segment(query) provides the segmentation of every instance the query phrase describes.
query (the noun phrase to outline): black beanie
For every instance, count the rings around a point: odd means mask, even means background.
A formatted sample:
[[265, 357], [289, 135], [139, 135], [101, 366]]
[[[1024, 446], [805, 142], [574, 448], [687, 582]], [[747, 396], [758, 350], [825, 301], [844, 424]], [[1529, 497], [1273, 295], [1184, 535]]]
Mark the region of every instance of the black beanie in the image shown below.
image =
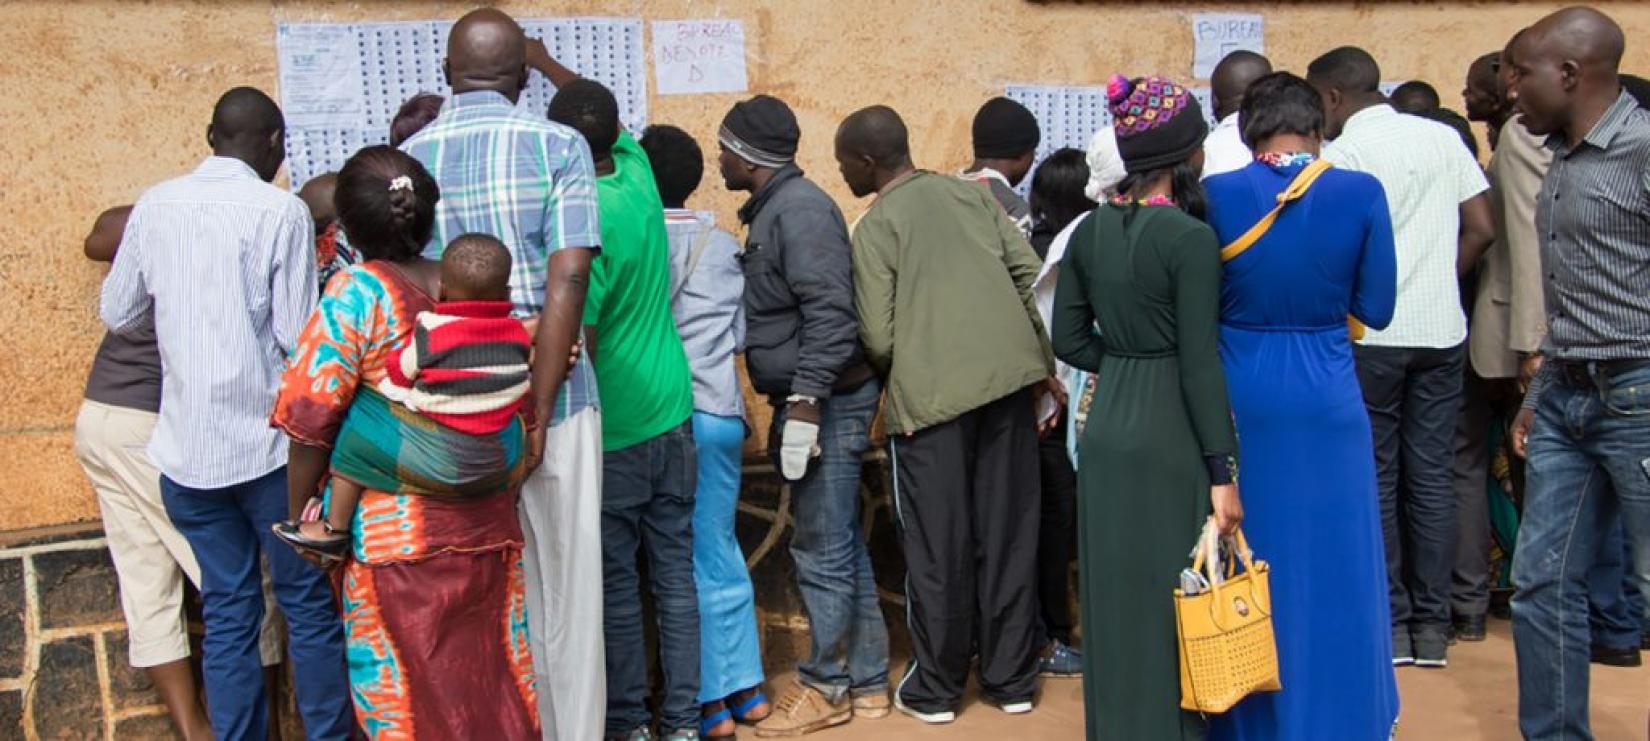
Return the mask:
[[1029, 152], [1034, 152], [1040, 142], [1041, 132], [1035, 116], [1023, 105], [1006, 97], [996, 97], [987, 101], [978, 111], [973, 121], [972, 132], [974, 154], [977, 158], [1000, 159], [1016, 158]]
[[768, 95], [758, 95], [750, 99], [737, 103], [724, 118], [718, 136], [719, 142], [744, 160], [759, 166], [778, 168], [792, 161], [797, 151], [800, 134], [798, 123], [792, 111], [783, 101]]

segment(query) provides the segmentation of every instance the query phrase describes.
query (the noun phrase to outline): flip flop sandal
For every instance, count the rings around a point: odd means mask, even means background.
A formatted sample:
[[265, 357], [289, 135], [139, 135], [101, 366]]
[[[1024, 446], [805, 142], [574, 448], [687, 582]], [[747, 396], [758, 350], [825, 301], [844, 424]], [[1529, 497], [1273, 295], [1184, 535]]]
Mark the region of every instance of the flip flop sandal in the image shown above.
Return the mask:
[[736, 722], [749, 725], [759, 722], [764, 719], [751, 719], [747, 716], [757, 706], [770, 703], [768, 699], [759, 687], [752, 695], [731, 711]]
[[323, 539], [314, 539], [303, 534], [300, 528], [302, 523], [290, 520], [273, 523], [270, 528], [276, 536], [293, 547], [313, 552], [325, 559], [342, 561], [348, 555], [351, 539], [348, 532], [337, 530], [322, 520], [322, 526], [330, 537]]
[[727, 707], [708, 716], [702, 717], [700, 721], [699, 730], [701, 738], [707, 741], [728, 741], [736, 738], [734, 733], [718, 736], [711, 735], [711, 730], [726, 721], [734, 719], [733, 713]]

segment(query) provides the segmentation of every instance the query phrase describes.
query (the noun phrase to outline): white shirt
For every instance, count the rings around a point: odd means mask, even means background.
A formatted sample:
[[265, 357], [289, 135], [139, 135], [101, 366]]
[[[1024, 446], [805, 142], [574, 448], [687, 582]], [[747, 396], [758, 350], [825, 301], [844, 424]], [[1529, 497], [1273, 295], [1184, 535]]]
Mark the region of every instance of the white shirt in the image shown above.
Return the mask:
[[1204, 143], [1205, 162], [1202, 175], [1204, 179], [1217, 175], [1241, 169], [1254, 161], [1253, 153], [1244, 141], [1238, 123], [1239, 114], [1232, 113], [1218, 123], [1208, 134]]
[[1368, 330], [1361, 344], [1372, 346], [1416, 348], [1454, 348], [1467, 337], [1467, 323], [1461, 302], [1456, 268], [1460, 228], [1459, 205], [1489, 189], [1484, 172], [1461, 142], [1455, 130], [1441, 123], [1401, 113], [1384, 104], [1364, 109], [1349, 118], [1340, 137], [1324, 147], [1323, 157], [1337, 166], [1374, 175], [1385, 190], [1393, 226], [1398, 267], [1396, 307], [1391, 324], [1383, 331]]
[[[1058, 233], [1051, 242], [1033, 286], [1034, 299], [1045, 328], [1052, 333], [1054, 298], [1060, 263], [1078, 226], [1085, 223], [1092, 210], [1076, 217]], [[1068, 395], [1075, 396], [1081, 389], [1072, 388], [1069, 381], [1072, 369], [1062, 361], [1056, 360], [1056, 375], [1066, 386]], [[1039, 419], [1047, 419], [1059, 410], [1058, 404], [1050, 397], [1045, 397], [1043, 406], [1039, 410]]]
[[313, 220], [299, 198], [263, 181], [241, 160], [213, 156], [189, 174], [152, 187], [136, 202], [101, 297], [100, 317], [116, 334], [154, 325], [163, 367], [161, 411], [147, 451], [161, 472], [177, 484], [194, 489], [219, 489], [256, 479], [287, 464], [287, 437], [269, 423], [284, 364], [317, 300]]

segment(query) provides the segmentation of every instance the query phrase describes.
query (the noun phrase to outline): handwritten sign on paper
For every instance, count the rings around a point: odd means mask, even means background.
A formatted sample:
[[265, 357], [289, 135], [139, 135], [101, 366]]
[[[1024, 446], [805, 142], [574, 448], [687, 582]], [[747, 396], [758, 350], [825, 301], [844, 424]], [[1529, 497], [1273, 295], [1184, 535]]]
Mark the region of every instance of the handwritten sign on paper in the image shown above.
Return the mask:
[[1192, 24], [1195, 46], [1193, 78], [1208, 79], [1221, 59], [1234, 51], [1243, 50], [1264, 54], [1264, 17], [1258, 14], [1242, 14], [1221, 13], [1217, 14], [1194, 14]]
[[749, 87], [745, 59], [745, 38], [742, 20], [708, 20], [653, 21], [654, 60], [659, 94], [669, 94], [743, 92]]
[[361, 57], [356, 27], [345, 24], [281, 24], [277, 31], [278, 66], [282, 109], [288, 127], [335, 126], [358, 126], [364, 111], [361, 95], [363, 84]]

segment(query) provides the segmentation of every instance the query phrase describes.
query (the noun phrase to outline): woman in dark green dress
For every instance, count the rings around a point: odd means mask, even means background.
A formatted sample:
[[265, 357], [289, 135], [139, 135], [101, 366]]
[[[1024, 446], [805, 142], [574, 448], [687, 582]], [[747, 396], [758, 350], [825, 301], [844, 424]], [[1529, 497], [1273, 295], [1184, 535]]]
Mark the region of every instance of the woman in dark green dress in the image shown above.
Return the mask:
[[1207, 126], [1197, 102], [1182, 86], [1159, 78], [1129, 80], [1115, 76], [1108, 88], [1120, 153], [1129, 172], [1112, 203], [1097, 208], [1077, 230], [1063, 262], [1055, 300], [1053, 339], [1055, 352], [1066, 364], [1098, 374], [1096, 396], [1079, 444], [1079, 531], [1087, 738], [1123, 741], [1169, 741], [1203, 738], [1206, 724], [1198, 714], [1181, 712], [1173, 592], [1199, 530], [1212, 514], [1223, 531], [1235, 528], [1242, 515], [1235, 484], [1236, 440], [1217, 343], [1221, 269], [1217, 237], [1202, 220], [1201, 145]]

